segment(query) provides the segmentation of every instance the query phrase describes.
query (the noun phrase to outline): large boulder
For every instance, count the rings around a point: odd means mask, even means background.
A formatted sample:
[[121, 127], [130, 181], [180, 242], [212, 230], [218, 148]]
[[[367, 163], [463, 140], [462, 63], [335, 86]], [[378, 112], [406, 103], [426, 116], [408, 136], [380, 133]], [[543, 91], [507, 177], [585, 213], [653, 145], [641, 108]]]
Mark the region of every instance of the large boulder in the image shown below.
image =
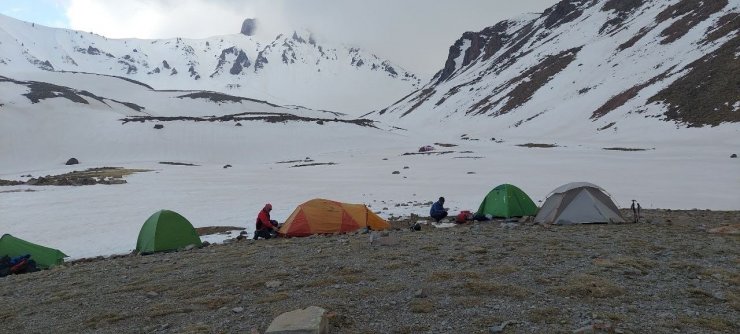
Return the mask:
[[74, 165], [79, 164], [79, 161], [75, 158], [70, 158], [66, 163], [66, 165]]
[[314, 306], [310, 306], [304, 309], [296, 310], [281, 314], [272, 321], [265, 334], [324, 334], [328, 333], [328, 321], [326, 315], [326, 310], [320, 307]]

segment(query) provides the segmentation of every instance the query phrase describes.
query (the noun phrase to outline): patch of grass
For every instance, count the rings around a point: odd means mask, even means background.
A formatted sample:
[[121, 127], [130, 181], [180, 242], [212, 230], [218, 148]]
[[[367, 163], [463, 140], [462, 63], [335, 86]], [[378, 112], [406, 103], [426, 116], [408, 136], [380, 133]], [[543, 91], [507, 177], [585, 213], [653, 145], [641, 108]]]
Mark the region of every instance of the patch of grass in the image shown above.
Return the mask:
[[430, 278], [431, 281], [436, 281], [436, 282], [453, 280], [454, 279], [476, 279], [480, 278], [480, 274], [473, 272], [457, 272], [441, 271], [439, 272], [433, 272]]
[[537, 308], [529, 311], [528, 316], [529, 320], [533, 322], [540, 323], [545, 323], [549, 324], [556, 323], [563, 318], [563, 316], [560, 308], [552, 307], [547, 307], [543, 308]]
[[44, 303], [56, 302], [61, 301], [66, 301], [78, 298], [83, 294], [79, 291], [75, 290], [59, 290], [51, 292], [51, 297], [45, 300]]
[[648, 259], [624, 256], [620, 256], [613, 259], [596, 258], [592, 263], [597, 266], [618, 269], [626, 269], [630, 268], [639, 270], [643, 275], [649, 273], [647, 272], [658, 264], [656, 262]]
[[408, 334], [426, 332], [430, 331], [430, 327], [427, 325], [411, 325], [407, 326], [403, 326], [399, 328], [395, 329], [394, 329], [392, 333], [397, 334]]
[[506, 264], [501, 264], [503, 265], [494, 266], [488, 269], [487, 272], [492, 274], [499, 275], [504, 275], [514, 273], [519, 271], [520, 269], [518, 267]]
[[727, 292], [727, 299], [729, 302], [731, 307], [737, 311], [740, 311], [740, 294], [733, 292]]
[[395, 270], [405, 268], [408, 266], [405, 263], [401, 262], [391, 262], [393, 263], [389, 263], [383, 266], [384, 269], [389, 270]]
[[189, 324], [183, 328], [183, 332], [186, 333], [212, 333], [212, 331], [210, 327], [206, 325], [202, 324]]
[[13, 321], [17, 316], [18, 311], [12, 310], [3, 310], [5, 311], [0, 311], [0, 323]]
[[255, 302], [260, 304], [281, 301], [289, 298], [289, 295], [286, 293], [280, 292], [282, 293], [272, 293], [257, 299], [256, 300]]
[[475, 280], [465, 282], [463, 286], [468, 293], [474, 295], [486, 295], [505, 296], [523, 299], [532, 294], [532, 292], [524, 287], [513, 285], [501, 284], [496, 282]]
[[412, 300], [409, 304], [410, 311], [413, 313], [431, 313], [434, 309], [434, 304], [428, 297], [423, 299], [416, 299]]
[[721, 318], [717, 316], [707, 316], [691, 317], [683, 315], [678, 318], [678, 320], [680, 323], [702, 328], [709, 329], [717, 331], [730, 331], [737, 328], [737, 323]]
[[421, 248], [420, 250], [427, 252], [437, 252], [440, 250], [439, 247], [438, 247], [434, 245], [426, 245], [422, 247]]
[[607, 298], [620, 296], [624, 294], [624, 289], [612, 282], [604, 278], [592, 275], [587, 275], [581, 274], [572, 278], [565, 284], [554, 288], [553, 292], [559, 295], [587, 298]]
[[116, 314], [114, 313], [101, 313], [103, 314], [96, 315], [84, 321], [88, 328], [98, 328], [109, 325], [128, 318], [132, 317], [132, 315], [125, 313]]
[[484, 305], [488, 299], [478, 298], [474, 296], [464, 296], [462, 297], [457, 297], [454, 299], [454, 303], [459, 306], [463, 308], [469, 308], [480, 307]]
[[168, 315], [172, 314], [185, 313], [190, 313], [194, 311], [194, 309], [187, 307], [182, 307], [181, 305], [177, 305], [162, 303], [151, 305], [149, 310], [146, 314], [151, 318], [159, 317]]
[[234, 301], [235, 301], [236, 297], [230, 296], [218, 296], [214, 297], [204, 297], [196, 299], [189, 301], [194, 304], [202, 305], [211, 310], [218, 309]]
[[[494, 314], [490, 314], [488, 315], [484, 315], [478, 316], [472, 319], [474, 325], [479, 328], [487, 328], [495, 324], [499, 324], [508, 319], [506, 319], [500, 315]], [[483, 333], [489, 333], [488, 331]]]
[[322, 278], [311, 281], [306, 284], [307, 287], [325, 287], [333, 285], [340, 283], [339, 279], [335, 277], [324, 277], [326, 278]]
[[697, 304], [701, 303], [702, 304], [718, 302], [718, 301], [713, 294], [707, 291], [697, 288], [690, 288], [686, 290], [686, 291], [691, 299]]

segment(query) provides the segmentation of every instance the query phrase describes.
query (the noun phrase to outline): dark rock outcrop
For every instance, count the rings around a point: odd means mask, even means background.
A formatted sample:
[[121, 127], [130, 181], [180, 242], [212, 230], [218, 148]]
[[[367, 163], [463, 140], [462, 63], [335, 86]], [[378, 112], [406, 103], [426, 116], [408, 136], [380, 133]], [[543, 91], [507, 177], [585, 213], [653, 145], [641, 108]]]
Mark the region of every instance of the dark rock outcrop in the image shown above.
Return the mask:
[[66, 165], [74, 165], [79, 164], [79, 163], [78, 159], [74, 158], [70, 158], [65, 164]]
[[241, 29], [241, 34], [248, 36], [252, 36], [256, 33], [257, 27], [257, 20], [252, 18], [249, 18], [244, 20]]

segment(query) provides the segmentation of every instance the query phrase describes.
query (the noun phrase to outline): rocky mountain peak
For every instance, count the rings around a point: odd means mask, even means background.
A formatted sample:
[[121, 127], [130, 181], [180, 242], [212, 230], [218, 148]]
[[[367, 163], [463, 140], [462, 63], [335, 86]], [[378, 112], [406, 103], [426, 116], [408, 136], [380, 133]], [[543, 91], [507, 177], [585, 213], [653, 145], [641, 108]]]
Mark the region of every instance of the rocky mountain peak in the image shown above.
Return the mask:
[[256, 33], [257, 25], [257, 20], [253, 18], [248, 18], [243, 21], [243, 23], [241, 29], [241, 34], [248, 36], [252, 36]]
[[[588, 128], [595, 133], [615, 133], [624, 129], [625, 125], [656, 126], [656, 121], [674, 122], [677, 128], [711, 126], [740, 122], [740, 102], [730, 82], [737, 82], [738, 36], [738, 6], [727, 0], [696, 1], [690, 0], [562, 0], [541, 13], [503, 21], [477, 32], [466, 32], [451, 46], [444, 66], [427, 85], [377, 114], [417, 121], [424, 118], [490, 116], [491, 125], [502, 131], [521, 127], [542, 130], [558, 123], [559, 134], [565, 128]], [[561, 126], [562, 115], [568, 115], [568, 125]]]

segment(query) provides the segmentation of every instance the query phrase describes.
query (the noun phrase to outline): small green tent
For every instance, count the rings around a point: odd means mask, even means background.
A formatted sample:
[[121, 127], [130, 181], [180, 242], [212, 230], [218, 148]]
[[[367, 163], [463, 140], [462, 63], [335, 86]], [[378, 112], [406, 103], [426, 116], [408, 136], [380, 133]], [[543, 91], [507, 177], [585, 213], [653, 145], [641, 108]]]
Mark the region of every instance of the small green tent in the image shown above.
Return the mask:
[[46, 247], [29, 242], [15, 237], [9, 234], [4, 234], [0, 239], [0, 256], [5, 256], [14, 257], [29, 254], [31, 255], [31, 259], [34, 260], [39, 268], [46, 269], [63, 263], [64, 259], [67, 255], [56, 249]]
[[162, 210], [151, 215], [143, 225], [140, 231], [137, 242], [136, 250], [142, 253], [150, 253], [180, 249], [190, 245], [194, 245], [198, 247], [202, 246], [201, 240], [190, 222], [178, 213], [168, 210]]
[[537, 207], [528, 195], [516, 186], [509, 184], [502, 184], [491, 190], [482, 201], [476, 215], [484, 215], [488, 214], [494, 217], [513, 217], [532, 216], [537, 213]]

